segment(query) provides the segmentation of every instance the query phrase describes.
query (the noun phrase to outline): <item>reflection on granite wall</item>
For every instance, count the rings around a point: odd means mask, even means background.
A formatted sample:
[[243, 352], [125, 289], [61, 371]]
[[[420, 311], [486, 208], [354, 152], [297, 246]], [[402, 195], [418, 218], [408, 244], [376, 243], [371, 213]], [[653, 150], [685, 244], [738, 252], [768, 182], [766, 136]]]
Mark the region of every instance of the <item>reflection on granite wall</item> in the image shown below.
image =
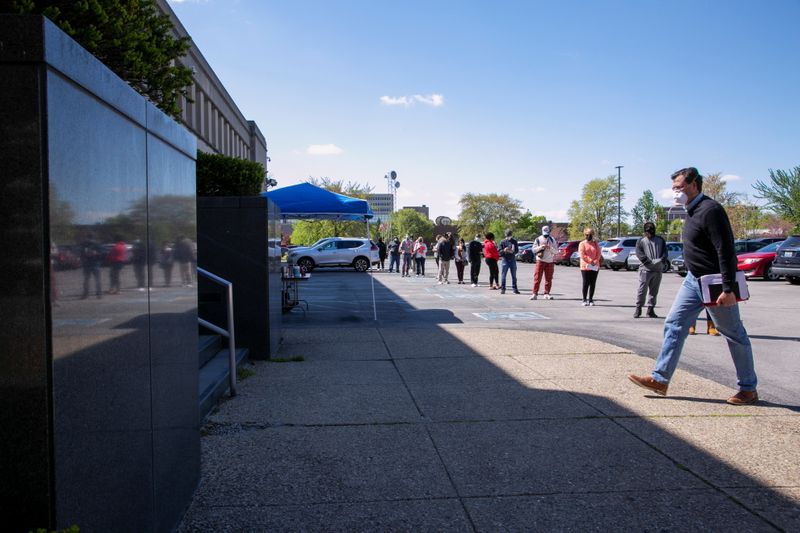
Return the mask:
[[4, 457], [0, 480], [0, 498], [11, 505], [11, 521], [25, 528], [79, 526], [82, 531], [170, 531], [191, 499], [199, 474], [199, 437], [197, 409], [197, 337], [194, 244], [196, 240], [194, 137], [162, 114], [44, 18], [0, 16], [0, 43], [15, 43], [0, 52], [0, 67], [4, 81], [0, 106], [3, 143], [0, 166], [10, 172], [0, 192], [9, 223], [0, 238], [3, 260], [2, 320], [12, 328], [3, 332], [0, 361], [0, 391], [5, 399], [0, 411], [0, 456]]
[[268, 293], [269, 297], [268, 304], [268, 318], [270, 354], [277, 353], [281, 338], [282, 324], [282, 299], [281, 262], [281, 248], [282, 236], [280, 232], [280, 221], [281, 217], [280, 210], [274, 202], [268, 198], [267, 202], [268, 214], [268, 241], [269, 245], [268, 256]]

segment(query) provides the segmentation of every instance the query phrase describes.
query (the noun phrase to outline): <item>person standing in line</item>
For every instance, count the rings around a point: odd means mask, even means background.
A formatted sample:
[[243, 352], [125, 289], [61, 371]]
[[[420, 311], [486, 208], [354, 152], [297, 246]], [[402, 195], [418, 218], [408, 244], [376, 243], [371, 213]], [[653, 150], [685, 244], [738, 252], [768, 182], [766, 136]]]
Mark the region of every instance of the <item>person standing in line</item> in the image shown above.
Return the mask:
[[121, 272], [127, 258], [127, 251], [125, 243], [120, 235], [115, 238], [116, 242], [109, 252], [107, 260], [110, 266], [110, 280], [108, 294], [118, 294], [120, 290], [121, 282], [120, 283]]
[[706, 307], [720, 333], [726, 338], [737, 376], [738, 392], [727, 399], [727, 403], [738, 406], [754, 404], [758, 401], [757, 380], [751, 343], [741, 319], [734, 289], [736, 283], [737, 261], [733, 233], [724, 207], [716, 201], [702, 193], [702, 177], [694, 166], [675, 171], [671, 177], [674, 199], [677, 204], [685, 206], [687, 215], [683, 227], [684, 259], [688, 270], [665, 321], [662, 348], [650, 376], [639, 376], [631, 374], [627, 377], [635, 384], [659, 395], [666, 396], [669, 383], [676, 369], [689, 328], [696, 320], [704, 305], [699, 279], [703, 275], [720, 274], [722, 279], [722, 291], [712, 307]]
[[398, 237], [394, 237], [390, 243], [387, 248], [389, 255], [390, 260], [389, 271], [390, 273], [395, 272], [400, 272], [400, 242]]
[[416, 267], [416, 271], [415, 273], [417, 277], [424, 277], [425, 273], [425, 264], [427, 249], [427, 245], [426, 245], [422, 236], [417, 239], [413, 250]]
[[458, 280], [458, 284], [464, 284], [464, 279], [463, 281], [465, 265], [466, 265], [468, 261], [466, 245], [465, 241], [463, 239], [459, 239], [456, 249], [454, 260], [457, 272]]
[[639, 285], [637, 293], [636, 305], [633, 317], [637, 318], [641, 317], [642, 307], [645, 303], [645, 297], [649, 294], [647, 301], [647, 318], [659, 318], [654, 311], [662, 278], [662, 274], [668, 264], [668, 252], [665, 240], [656, 234], [655, 224], [647, 221], [644, 225], [644, 236], [637, 241], [635, 252], [641, 263], [639, 270]]
[[187, 237], [183, 235], [179, 235], [175, 243], [173, 250], [173, 255], [174, 259], [179, 265], [179, 271], [181, 275], [181, 282], [184, 287], [192, 287], [193, 278], [191, 269], [194, 255], [193, 245], [191, 240]]
[[172, 272], [174, 264], [173, 249], [171, 245], [166, 241], [164, 241], [159, 252], [159, 256], [158, 261], [164, 275], [164, 287], [170, 287], [171, 284]]
[[475, 235], [474, 240], [469, 243], [468, 250], [468, 258], [470, 265], [470, 275], [472, 287], [478, 287], [478, 281], [481, 265], [481, 258], [483, 249], [483, 245], [480, 239], [480, 235]]
[[494, 242], [495, 235], [491, 232], [485, 233], [484, 252], [485, 262], [489, 270], [489, 285], [490, 290], [496, 290], [500, 288], [499, 283], [499, 276], [498, 261], [500, 258], [499, 252]]
[[579, 244], [580, 267], [582, 278], [582, 306], [594, 306], [593, 298], [595, 290], [597, 277], [602, 260], [600, 248], [598, 244], [594, 239], [594, 232], [592, 228], [588, 227], [584, 229], [584, 235], [585, 239]]
[[385, 262], [387, 255], [387, 248], [385, 243], [382, 237], [378, 237], [378, 240], [377, 244], [379, 253], [379, 266], [378, 270], [382, 271], [385, 270]]
[[516, 274], [517, 268], [516, 255], [519, 251], [518, 243], [513, 237], [512, 230], [509, 229], [505, 231], [505, 239], [500, 243], [499, 252], [502, 259], [501, 284], [501, 294], [505, 294], [506, 288], [506, 278], [509, 270], [511, 274], [513, 293], [520, 294], [517, 285], [517, 278]]
[[438, 284], [449, 284], [449, 274], [450, 262], [453, 258], [454, 248], [453, 238], [448, 231], [438, 242], [435, 249], [438, 253], [439, 261], [438, 280]]
[[438, 234], [434, 237], [433, 246], [433, 256], [435, 261], [437, 274], [438, 276], [439, 266], [439, 257], [438, 246], [439, 242], [442, 238], [442, 235]]
[[82, 299], [87, 299], [90, 291], [90, 280], [94, 277], [95, 285], [95, 294], [98, 299], [102, 297], [100, 269], [103, 261], [103, 251], [100, 245], [95, 239], [94, 234], [90, 232], [81, 245], [81, 263], [83, 271], [83, 288]]
[[537, 300], [541, 280], [544, 276], [544, 299], [548, 300], [552, 300], [551, 292], [554, 267], [555, 256], [558, 252], [558, 244], [554, 238], [550, 235], [550, 230], [549, 226], [542, 226], [542, 234], [534, 242], [532, 251], [536, 254], [536, 262], [534, 268], [534, 277], [531, 300]]
[[406, 235], [405, 239], [403, 241], [400, 245], [400, 251], [402, 255], [402, 277], [406, 277], [410, 276], [410, 271], [412, 259], [413, 249], [414, 243], [410, 235]]

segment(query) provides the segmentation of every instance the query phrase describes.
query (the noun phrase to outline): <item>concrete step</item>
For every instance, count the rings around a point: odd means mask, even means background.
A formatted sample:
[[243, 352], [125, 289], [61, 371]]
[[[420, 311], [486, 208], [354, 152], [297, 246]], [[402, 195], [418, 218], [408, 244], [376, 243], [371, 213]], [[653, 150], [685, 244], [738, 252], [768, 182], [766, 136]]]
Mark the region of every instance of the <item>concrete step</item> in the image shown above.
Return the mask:
[[[229, 389], [229, 352], [226, 348], [218, 351], [213, 358], [200, 368], [199, 375], [198, 392], [199, 414], [201, 423], [222, 396], [228, 393]], [[240, 348], [235, 351], [237, 368], [247, 361], [249, 351], [245, 348]]]
[[198, 347], [199, 363], [198, 368], [201, 368], [207, 364], [210, 360], [214, 358], [219, 351], [223, 348], [223, 342], [224, 338], [219, 335], [213, 334], [199, 334]]

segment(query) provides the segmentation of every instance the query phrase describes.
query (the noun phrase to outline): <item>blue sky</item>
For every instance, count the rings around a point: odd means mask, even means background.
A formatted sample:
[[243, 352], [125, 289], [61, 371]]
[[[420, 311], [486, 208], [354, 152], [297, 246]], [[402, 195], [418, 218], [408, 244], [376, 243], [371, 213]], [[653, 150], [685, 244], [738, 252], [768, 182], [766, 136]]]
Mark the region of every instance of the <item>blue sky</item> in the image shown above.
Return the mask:
[[800, 164], [800, 38], [800, 0], [737, 1], [469, 1], [410, 1], [172, 0], [170, 4], [246, 117], [257, 122], [269, 143], [270, 173], [283, 186], [322, 176], [371, 184], [377, 192], [386, 192], [384, 176], [390, 169], [399, 173], [398, 206], [427, 204], [432, 215], [458, 216], [458, 200], [463, 193], [508, 193], [535, 214], [566, 221], [566, 210], [588, 180], [616, 173], [615, 165], [621, 165], [628, 210], [647, 188], [656, 194], [668, 188], [671, 171], [693, 165], [704, 173], [723, 172], [731, 189], [753, 196], [752, 183], [768, 177], [768, 169], [788, 169]]

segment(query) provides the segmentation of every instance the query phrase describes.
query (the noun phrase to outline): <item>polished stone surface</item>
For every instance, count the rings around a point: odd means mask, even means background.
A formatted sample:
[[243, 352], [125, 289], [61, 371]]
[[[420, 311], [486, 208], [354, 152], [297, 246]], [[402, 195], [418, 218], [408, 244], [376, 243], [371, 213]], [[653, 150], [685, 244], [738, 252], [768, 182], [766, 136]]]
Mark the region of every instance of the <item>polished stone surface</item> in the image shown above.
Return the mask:
[[[197, 406], [197, 343], [195, 266], [191, 256], [196, 237], [194, 137], [143, 99], [48, 21], [35, 17], [4, 17], [0, 17], [0, 43], [12, 34], [21, 38], [0, 55], [4, 83], [0, 106], [3, 209], [6, 217], [0, 244], [4, 252], [1, 318], [4, 324], [0, 360], [0, 390], [3, 394], [0, 487], [4, 510], [10, 502], [15, 514], [4, 513], [5, 521], [31, 527], [59, 528], [78, 523], [82, 531], [168, 531], [174, 529], [197, 484], [199, 468], [199, 426]], [[190, 255], [182, 262], [176, 252], [180, 242]], [[175, 274], [169, 279], [167, 263], [173, 263]]]

